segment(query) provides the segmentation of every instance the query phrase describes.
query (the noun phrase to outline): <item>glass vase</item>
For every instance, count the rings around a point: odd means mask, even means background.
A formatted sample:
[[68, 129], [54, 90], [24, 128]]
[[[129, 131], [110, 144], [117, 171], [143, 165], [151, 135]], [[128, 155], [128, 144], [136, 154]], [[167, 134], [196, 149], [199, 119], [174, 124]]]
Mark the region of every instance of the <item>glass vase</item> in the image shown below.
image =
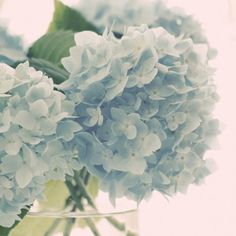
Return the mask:
[[[42, 234], [38, 234], [38, 236], [99, 236], [138, 236], [137, 227], [137, 209], [128, 209], [126, 210], [107, 212], [102, 213], [100, 212], [72, 212], [68, 213], [60, 212], [31, 212], [27, 217], [29, 222], [39, 222], [39, 226], [33, 231], [28, 235], [35, 235], [34, 232], [38, 230], [42, 231]], [[27, 231], [30, 229], [26, 229]]]
[[110, 203], [108, 194], [98, 190], [99, 188], [95, 179], [91, 178], [91, 181], [86, 181], [83, 177], [78, 187], [72, 179], [66, 182], [56, 181], [52, 181], [48, 183], [45, 190], [44, 197], [40, 200], [35, 201], [34, 205], [30, 207], [29, 211], [25, 218], [11, 231], [10, 236], [138, 236], [138, 214], [137, 203], [124, 198], [116, 200], [116, 205], [115, 207]]

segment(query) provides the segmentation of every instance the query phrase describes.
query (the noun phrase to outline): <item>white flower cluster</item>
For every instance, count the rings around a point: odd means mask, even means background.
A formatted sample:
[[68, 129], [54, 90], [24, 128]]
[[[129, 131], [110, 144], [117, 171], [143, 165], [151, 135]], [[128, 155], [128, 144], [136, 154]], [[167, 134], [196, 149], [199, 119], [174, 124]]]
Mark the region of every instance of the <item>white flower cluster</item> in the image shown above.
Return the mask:
[[55, 179], [64, 180], [66, 174], [73, 175], [73, 168], [81, 168], [72, 150], [65, 141], [73, 139], [73, 133], [78, 131], [82, 128], [78, 124], [66, 118], [73, 114], [74, 110], [74, 106], [73, 102], [67, 100], [65, 96], [60, 92], [54, 90], [54, 85], [52, 80], [33, 68], [29, 67], [28, 63], [17, 65], [17, 69], [13, 69], [5, 64], [0, 64], [0, 225], [8, 227], [12, 225], [18, 219], [18, 215], [22, 208], [33, 203], [34, 200], [42, 195], [43, 191], [44, 185], [48, 180]]

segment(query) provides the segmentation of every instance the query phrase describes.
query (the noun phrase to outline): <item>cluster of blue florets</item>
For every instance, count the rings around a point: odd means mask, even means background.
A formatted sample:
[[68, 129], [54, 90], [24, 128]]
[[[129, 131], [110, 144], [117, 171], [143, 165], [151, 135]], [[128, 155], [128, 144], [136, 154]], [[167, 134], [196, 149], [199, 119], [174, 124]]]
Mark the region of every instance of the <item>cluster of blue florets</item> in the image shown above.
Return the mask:
[[0, 64], [0, 135], [0, 221], [0, 225], [10, 226], [18, 219], [18, 215], [23, 207], [32, 204], [34, 200], [42, 195], [45, 183], [50, 180], [54, 179], [65, 180], [65, 175], [73, 175], [73, 168], [81, 169], [75, 154], [69, 146], [67, 142], [73, 139], [73, 133], [78, 131], [82, 128], [78, 124], [66, 118], [74, 113], [74, 106], [73, 102], [66, 99], [65, 95], [60, 92], [54, 90], [54, 85], [52, 80], [25, 63], [20, 65], [13, 69], [5, 64]]
[[[21, 38], [18, 36], [13, 36], [9, 34], [4, 24], [0, 23], [0, 62], [10, 64], [17, 60], [23, 60], [26, 58], [24, 50], [22, 44], [23, 44]], [[1, 22], [3, 20], [1, 19], [0, 19]]]
[[203, 32], [201, 25], [198, 21], [194, 19], [192, 15], [189, 15], [184, 12], [183, 9], [175, 7], [171, 8], [169, 7], [161, 0], [147, 2], [140, 0], [126, 0], [122, 1], [110, 0], [109, 1], [103, 0], [83, 0], [78, 2], [80, 3], [74, 5], [73, 7], [84, 15], [92, 24], [96, 25], [98, 29], [102, 32], [107, 27], [113, 27], [114, 32], [123, 34], [124, 28], [128, 26], [137, 26], [142, 24], [146, 24], [150, 27], [161, 27], [165, 28], [168, 32], [177, 36], [181, 36], [188, 37], [192, 38], [194, 42], [199, 43], [203, 43], [208, 42]]
[[76, 121], [83, 127], [83, 131], [76, 134], [74, 143], [77, 147], [80, 161], [90, 172], [100, 180], [102, 189], [109, 192], [113, 203], [116, 197], [126, 196], [139, 201], [148, 196], [154, 189], [169, 195], [180, 191], [184, 192], [191, 183], [199, 183], [204, 177], [210, 173], [202, 154], [209, 148], [211, 139], [218, 131], [218, 122], [210, 117], [217, 97], [212, 79], [213, 70], [208, 64], [208, 46], [204, 44], [196, 44], [189, 38], [176, 37], [160, 27], [149, 29], [146, 25], [139, 27], [129, 27], [121, 39], [117, 39], [112, 33], [105, 31], [102, 37], [92, 32], [82, 32], [75, 35], [76, 46], [71, 48], [69, 57], [61, 61], [70, 74], [70, 78], [58, 87], [64, 91], [66, 96], [76, 104], [75, 111]]
[[[189, 16], [169, 9], [161, 2], [143, 5], [137, 1], [127, 0], [126, 4], [115, 1], [99, 1], [95, 5], [83, 0], [80, 9], [101, 31], [105, 30], [102, 36], [88, 31], [75, 34], [76, 45], [70, 49], [70, 56], [62, 59], [62, 63], [70, 75], [68, 80], [56, 87], [52, 80], [26, 63], [20, 64], [14, 69], [4, 64], [0, 65], [0, 225], [8, 227], [13, 225], [22, 209], [32, 204], [34, 200], [42, 196], [45, 183], [51, 180], [65, 180], [65, 175], [73, 175], [73, 171], [84, 167], [99, 180], [101, 189], [108, 192], [113, 203], [117, 197], [125, 196], [138, 202], [147, 197], [155, 190], [167, 195], [172, 195], [178, 192], [184, 192], [191, 183], [199, 184], [210, 171], [207, 162], [203, 157], [206, 151], [210, 148], [218, 130], [218, 121], [212, 118], [212, 111], [218, 98], [212, 78], [214, 71], [209, 65], [212, 52], [199, 24]], [[113, 24], [114, 31], [123, 35], [119, 39], [105, 27]], [[0, 60], [2, 57], [3, 45], [0, 40]], [[127, 27], [130, 25], [142, 25], [135, 27]], [[4, 55], [4, 60], [9, 58]]]

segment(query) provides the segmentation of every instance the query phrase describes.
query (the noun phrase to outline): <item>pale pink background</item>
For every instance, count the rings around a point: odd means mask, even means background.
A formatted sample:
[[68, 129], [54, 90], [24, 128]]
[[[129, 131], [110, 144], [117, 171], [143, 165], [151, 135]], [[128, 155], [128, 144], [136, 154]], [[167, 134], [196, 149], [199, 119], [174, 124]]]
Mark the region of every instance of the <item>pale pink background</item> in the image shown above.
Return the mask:
[[[217, 164], [217, 171], [211, 176], [207, 178], [205, 185], [198, 187], [192, 186], [189, 190], [187, 195], [178, 195], [169, 201], [163, 198], [160, 194], [156, 193], [149, 201], [142, 204], [140, 212], [140, 226], [141, 236], [236, 236], [236, 140], [236, 57], [236, 0], [232, 0], [230, 5], [228, 0], [170, 0], [168, 4], [186, 8], [190, 12], [195, 14], [202, 22], [211, 42], [219, 51], [218, 57], [214, 64], [218, 69], [215, 77], [221, 99], [216, 108], [215, 112], [215, 116], [221, 120], [223, 128], [222, 134], [219, 138], [219, 149], [207, 153], [207, 158], [214, 158]], [[24, 35], [27, 42], [32, 42], [43, 33], [44, 33], [51, 18], [53, 7], [52, 0], [5, 0], [3, 7], [1, 16], [10, 18], [9, 26], [12, 31]], [[74, 1], [64, 1], [70, 3]]]

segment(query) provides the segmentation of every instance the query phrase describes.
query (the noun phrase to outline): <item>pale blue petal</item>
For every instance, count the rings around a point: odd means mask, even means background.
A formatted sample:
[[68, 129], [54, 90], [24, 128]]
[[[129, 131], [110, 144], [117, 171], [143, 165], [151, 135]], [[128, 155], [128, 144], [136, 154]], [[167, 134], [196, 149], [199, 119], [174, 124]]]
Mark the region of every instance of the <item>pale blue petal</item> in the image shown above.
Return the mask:
[[26, 111], [20, 111], [16, 114], [15, 121], [16, 123], [20, 125], [24, 128], [28, 130], [33, 130], [36, 126], [36, 121], [32, 115], [32, 114]]
[[33, 175], [32, 171], [31, 171], [27, 165], [22, 165], [20, 169], [18, 171], [17, 169], [16, 176], [16, 181], [20, 188], [24, 188], [31, 182]]

